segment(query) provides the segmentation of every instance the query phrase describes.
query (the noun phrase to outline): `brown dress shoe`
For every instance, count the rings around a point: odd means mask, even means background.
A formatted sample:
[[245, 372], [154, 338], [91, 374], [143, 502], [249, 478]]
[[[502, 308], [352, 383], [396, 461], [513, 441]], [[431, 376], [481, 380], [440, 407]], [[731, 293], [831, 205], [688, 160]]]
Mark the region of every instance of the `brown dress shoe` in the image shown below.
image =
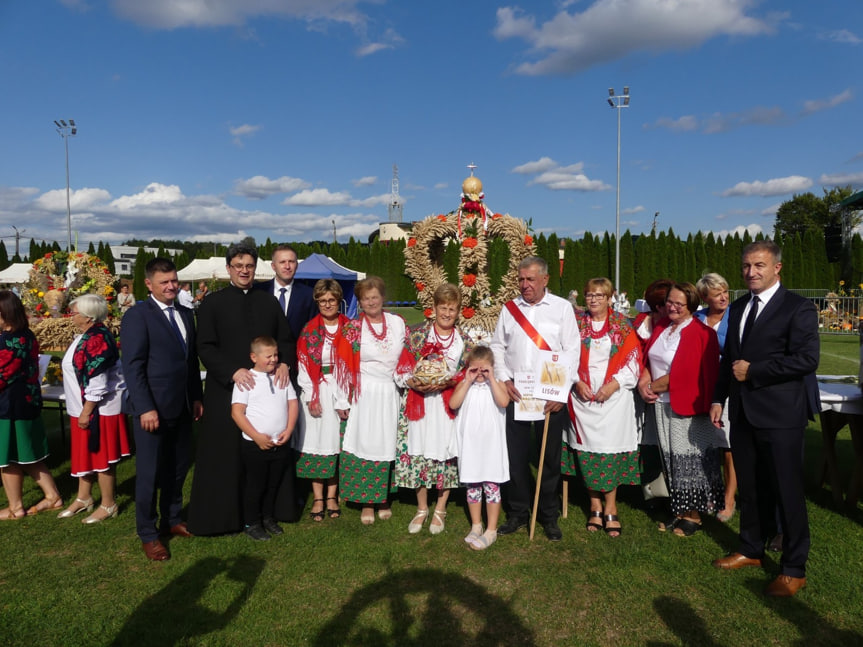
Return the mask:
[[806, 585], [806, 577], [795, 577], [781, 574], [772, 582], [771, 582], [765, 590], [765, 595], [773, 597], [792, 597], [801, 589]]
[[153, 561], [165, 561], [171, 558], [164, 545], [157, 539], [150, 542], [142, 542], [142, 548], [147, 558]]
[[171, 527], [169, 531], [170, 535], [179, 537], [190, 538], [194, 536], [188, 529], [185, 522], [181, 522]]
[[761, 559], [750, 558], [740, 553], [733, 553], [722, 558], [717, 559], [712, 562], [712, 565], [717, 568], [724, 569], [731, 569], [733, 570], [745, 567], [760, 567], [762, 564]]

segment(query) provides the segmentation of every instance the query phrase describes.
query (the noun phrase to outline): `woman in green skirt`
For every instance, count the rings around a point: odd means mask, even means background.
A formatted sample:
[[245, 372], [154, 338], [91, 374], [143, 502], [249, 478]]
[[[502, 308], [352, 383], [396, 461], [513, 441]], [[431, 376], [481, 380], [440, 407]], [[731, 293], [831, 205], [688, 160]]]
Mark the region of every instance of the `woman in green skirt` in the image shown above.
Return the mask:
[[[44, 511], [62, 509], [63, 502], [54, 480], [43, 461], [48, 456], [48, 445], [41, 418], [42, 399], [39, 378], [39, 345], [30, 329], [26, 313], [20, 299], [11, 291], [0, 291], [0, 471], [9, 506], [0, 511], [0, 520], [15, 520]], [[31, 476], [44, 493], [44, 499], [26, 511], [23, 505], [23, 478], [25, 472]]]

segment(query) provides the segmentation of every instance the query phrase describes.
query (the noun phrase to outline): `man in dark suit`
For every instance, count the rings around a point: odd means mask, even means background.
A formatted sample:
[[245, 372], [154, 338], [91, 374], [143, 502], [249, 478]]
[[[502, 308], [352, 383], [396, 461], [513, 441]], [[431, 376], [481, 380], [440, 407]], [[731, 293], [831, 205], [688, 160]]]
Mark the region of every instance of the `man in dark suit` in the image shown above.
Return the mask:
[[122, 321], [122, 364], [127, 386], [129, 408], [133, 416], [133, 428], [136, 445], [136, 523], [143, 550], [150, 560], [165, 561], [171, 556], [160, 541], [157, 508], [157, 490], [161, 490], [158, 508], [161, 518], [161, 529], [164, 533], [184, 537], [192, 536], [181, 519], [183, 485], [190, 465], [192, 422], [201, 418], [203, 393], [198, 362], [193, 314], [191, 310], [176, 303], [179, 284], [175, 265], [170, 259], [156, 258], [147, 263], [145, 281], [151, 296], [126, 313]]
[[740, 518], [740, 551], [714, 561], [714, 567], [729, 569], [761, 565], [766, 542], [775, 529], [775, 512], [777, 505], [783, 529], [783, 541], [779, 575], [764, 591], [769, 596], [793, 597], [806, 583], [805, 569], [810, 543], [810, 538], [804, 490], [803, 458], [804, 432], [808, 420], [819, 408], [818, 389], [813, 376], [819, 362], [820, 347], [816, 308], [811, 301], [788, 291], [780, 282], [781, 250], [774, 242], [767, 240], [752, 243], [744, 249], [742, 259], [743, 276], [751, 292], [731, 304], [725, 347], [711, 417], [717, 428], [721, 422], [722, 404], [728, 396], [731, 448], [738, 479]]
[[291, 378], [295, 388], [297, 372], [296, 341], [305, 325], [317, 314], [318, 310], [313, 298], [313, 288], [294, 280], [298, 265], [298, 256], [293, 247], [287, 244], [279, 244], [273, 252], [271, 265], [276, 278], [254, 285], [255, 289], [266, 291], [276, 299], [287, 318], [293, 339], [288, 356], [280, 359], [289, 365]]

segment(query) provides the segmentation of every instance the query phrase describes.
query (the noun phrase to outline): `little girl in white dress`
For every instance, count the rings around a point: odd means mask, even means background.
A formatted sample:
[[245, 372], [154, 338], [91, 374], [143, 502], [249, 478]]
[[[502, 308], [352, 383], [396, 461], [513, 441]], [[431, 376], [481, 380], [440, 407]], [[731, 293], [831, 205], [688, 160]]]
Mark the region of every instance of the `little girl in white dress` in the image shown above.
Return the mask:
[[[505, 421], [505, 409], [510, 401], [505, 386], [494, 378], [494, 358], [490, 347], [478, 346], [466, 358], [465, 379], [455, 387], [449, 406], [458, 412], [456, 422], [456, 438], [458, 445], [459, 467], [459, 480], [466, 485], [468, 506], [472, 524], [470, 533], [464, 539], [474, 550], [483, 550], [495, 542], [497, 535], [497, 524], [501, 507], [500, 485], [510, 480], [506, 440]], [[484, 491], [486, 500], [487, 528], [483, 533], [482, 522], [482, 496]]]

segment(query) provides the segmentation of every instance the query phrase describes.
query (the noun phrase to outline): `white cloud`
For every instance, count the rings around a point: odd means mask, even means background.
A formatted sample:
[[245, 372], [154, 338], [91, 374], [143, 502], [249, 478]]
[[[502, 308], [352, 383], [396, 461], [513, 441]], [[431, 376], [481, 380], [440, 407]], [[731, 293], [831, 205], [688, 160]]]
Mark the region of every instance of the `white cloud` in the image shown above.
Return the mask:
[[519, 174], [526, 174], [530, 175], [550, 170], [558, 167], [558, 163], [548, 157], [542, 157], [539, 160], [528, 162], [519, 166], [514, 167], [511, 172]]
[[272, 16], [306, 21], [312, 23], [321, 21], [345, 23], [354, 26], [363, 25], [368, 18], [356, 8], [361, 0], [148, 0], [144, 2], [137, 0], [112, 0], [113, 9], [117, 14], [142, 26], [163, 29], [174, 29], [184, 27], [206, 27], [239, 26], [251, 18]]
[[[222, 197], [213, 195], [186, 196], [178, 186], [152, 183], [136, 194], [124, 195], [112, 200], [109, 192], [103, 189], [81, 189], [72, 194], [72, 220], [73, 236], [83, 244], [100, 241], [116, 243], [133, 238], [151, 239], [158, 238], [228, 242], [242, 239], [247, 234], [289, 240], [331, 239], [332, 221], [336, 221], [339, 238], [346, 239], [350, 234], [364, 240], [376, 229], [380, 216], [372, 213], [333, 214], [325, 216], [307, 213], [274, 213], [258, 210], [242, 210], [227, 204]], [[0, 227], [26, 223], [26, 236], [41, 240], [65, 240], [66, 222], [65, 190], [41, 193], [29, 187], [0, 187]]]
[[251, 136], [261, 129], [261, 125], [256, 125], [245, 124], [235, 127], [229, 127], [229, 131], [233, 138], [233, 143], [241, 148], [244, 144], [244, 138]]
[[849, 160], [847, 160], [851, 163], [861, 161], [863, 161], [863, 152], [860, 152], [855, 155]]
[[645, 211], [645, 207], [641, 205], [637, 206], [623, 209], [621, 211], [622, 214], [629, 215]]
[[841, 29], [828, 32], [822, 35], [822, 38], [838, 43], [855, 45], [860, 44], [863, 40], [852, 32], [846, 29]]
[[374, 185], [378, 180], [378, 176], [365, 176], [358, 179], [352, 180], [352, 184], [356, 187], [361, 187]]
[[717, 36], [751, 36], [773, 32], [773, 26], [767, 21], [746, 15], [746, 10], [755, 4], [754, 0], [690, 0], [686, 2], [649, 0], [597, 0], [581, 12], [560, 11], [550, 20], [538, 27], [534, 17], [512, 7], [498, 8], [494, 34], [498, 39], [517, 38], [526, 41], [533, 56], [538, 60], [517, 65], [515, 72], [527, 75], [572, 75], [596, 65], [620, 59], [634, 52], [660, 52], [693, 48]]
[[761, 216], [766, 217], [775, 217], [776, 213], [781, 205], [783, 203], [776, 203], [764, 209], [760, 213]]
[[394, 49], [404, 43], [404, 38], [392, 29], [387, 29], [377, 42], [371, 42], [359, 47], [356, 51], [356, 55], [360, 57], [364, 57], [378, 52], [390, 49]]
[[584, 163], [580, 162], [567, 166], [560, 166], [548, 157], [544, 157], [539, 160], [531, 162], [515, 167], [512, 172], [522, 174], [537, 174], [528, 183], [529, 185], [538, 184], [552, 190], [567, 190], [588, 192], [606, 190], [612, 187], [598, 180], [591, 180], [583, 173]]
[[835, 107], [852, 99], [854, 95], [850, 89], [847, 89], [842, 92], [826, 99], [810, 100], [805, 101], [802, 113], [806, 115], [812, 114], [817, 112]]
[[328, 189], [322, 188], [316, 189], [307, 189], [299, 192], [294, 195], [284, 199], [281, 204], [299, 206], [325, 206], [348, 205], [351, 201], [351, 197], [349, 193], [343, 192], [330, 192]]
[[857, 173], [835, 174], [824, 174], [819, 177], [819, 183], [823, 185], [836, 186], [854, 185], [857, 186], [863, 185], [863, 172], [859, 172]]
[[[438, 182], [432, 187], [436, 190], [440, 190], [448, 188], [448, 183], [444, 182]], [[863, 153], [860, 154], [863, 155]]]
[[274, 179], [270, 179], [264, 176], [254, 176], [248, 179], [236, 181], [234, 189], [235, 193], [251, 199], [262, 199], [274, 194], [283, 193], [289, 193], [309, 188], [311, 185], [302, 179], [285, 176]]
[[[98, 204], [103, 203], [111, 197], [109, 192], [103, 189], [87, 188], [70, 191], [69, 205], [71, 210], [87, 210]], [[67, 212], [66, 189], [49, 190], [35, 199], [33, 203], [37, 208], [52, 212]]]
[[[741, 225], [729, 230], [713, 231], [714, 237], [720, 237], [724, 239], [729, 236], [733, 237], [736, 234], [742, 238], [747, 230], [752, 238], [754, 238], [760, 233], [765, 233], [760, 224], [750, 224], [748, 225]], [[709, 231], [702, 231], [702, 233], [706, 235]]]
[[697, 130], [699, 125], [697, 118], [691, 115], [685, 115], [676, 119], [665, 117], [660, 118], [649, 127], [658, 128], [664, 128], [676, 132], [685, 132]]
[[760, 181], [746, 182], [739, 182], [733, 187], [726, 190], [721, 193], [722, 197], [741, 196], [760, 196], [765, 197], [774, 196], [804, 191], [810, 188], [814, 184], [810, 178], [795, 175], [782, 178], [771, 179], [765, 182]]

